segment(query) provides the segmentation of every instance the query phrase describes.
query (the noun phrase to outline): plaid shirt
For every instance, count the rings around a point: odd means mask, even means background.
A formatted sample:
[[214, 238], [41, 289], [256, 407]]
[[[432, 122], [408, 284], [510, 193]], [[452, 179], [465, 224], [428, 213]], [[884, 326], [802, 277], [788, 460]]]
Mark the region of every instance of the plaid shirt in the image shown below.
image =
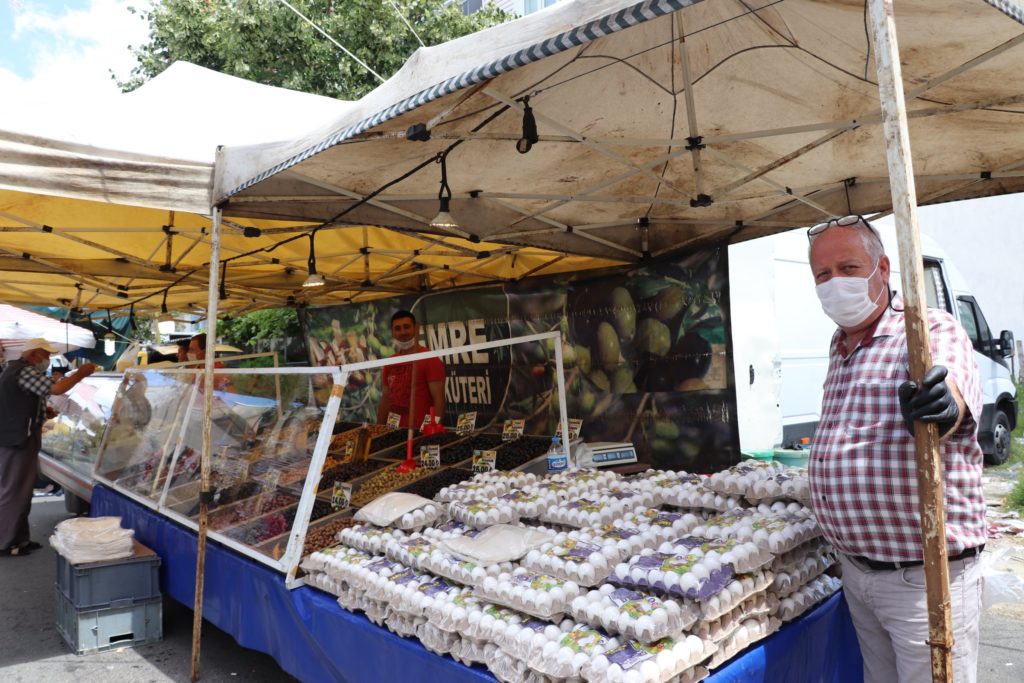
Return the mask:
[[32, 365], [27, 365], [20, 372], [18, 376], [18, 385], [20, 389], [39, 398], [36, 417], [34, 423], [35, 427], [41, 424], [44, 418], [46, 402], [50, 396], [53, 384], [52, 379]]
[[[809, 470], [812, 506], [825, 535], [839, 551], [880, 561], [909, 561], [923, 559], [914, 439], [905, 428], [896, 388], [909, 378], [904, 313], [886, 309], [874, 328], [849, 355], [845, 354], [845, 333], [838, 329], [832, 340], [820, 422], [814, 437]], [[944, 462], [947, 551], [952, 555], [986, 542], [985, 505], [982, 484], [983, 454], [977, 440], [976, 417], [982, 414], [982, 394], [971, 342], [962, 327], [944, 310], [928, 309], [928, 317], [933, 363], [946, 366], [969, 411], [955, 432], [942, 440], [940, 448]], [[892, 304], [901, 309], [903, 303], [897, 298]]]

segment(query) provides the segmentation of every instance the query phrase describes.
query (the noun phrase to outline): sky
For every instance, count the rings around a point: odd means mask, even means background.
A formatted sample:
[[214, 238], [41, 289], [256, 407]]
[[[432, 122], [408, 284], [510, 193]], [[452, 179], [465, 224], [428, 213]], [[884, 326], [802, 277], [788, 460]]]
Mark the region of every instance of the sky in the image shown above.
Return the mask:
[[150, 5], [148, 0], [71, 0], [63, 3], [50, 0], [0, 0], [0, 90], [9, 101], [35, 101], [48, 99], [46, 94], [75, 95], [115, 94], [119, 91], [111, 75], [112, 70], [120, 80], [127, 80], [135, 61], [128, 47], [146, 43], [148, 27], [141, 15], [129, 12], [130, 5], [143, 10]]

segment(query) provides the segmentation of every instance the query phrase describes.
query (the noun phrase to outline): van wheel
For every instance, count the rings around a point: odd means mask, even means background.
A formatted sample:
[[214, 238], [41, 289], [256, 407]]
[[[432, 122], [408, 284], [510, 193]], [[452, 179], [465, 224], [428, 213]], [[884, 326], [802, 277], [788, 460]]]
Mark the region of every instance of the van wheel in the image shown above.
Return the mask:
[[81, 516], [89, 514], [90, 503], [65, 489], [64, 499], [66, 511], [72, 514]]
[[997, 410], [994, 415], [993, 424], [993, 448], [991, 453], [986, 454], [985, 459], [986, 463], [992, 465], [1000, 465], [1005, 463], [1009, 457], [1010, 453], [1010, 445], [1011, 433], [1009, 419], [1005, 412], [1001, 410]]

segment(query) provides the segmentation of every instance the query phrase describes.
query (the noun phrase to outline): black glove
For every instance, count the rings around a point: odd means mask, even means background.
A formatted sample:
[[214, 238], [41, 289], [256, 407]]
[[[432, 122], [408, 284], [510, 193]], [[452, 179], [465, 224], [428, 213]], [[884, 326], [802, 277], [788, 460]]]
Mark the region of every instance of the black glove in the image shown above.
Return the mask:
[[940, 437], [948, 432], [957, 422], [960, 415], [958, 407], [950, 387], [946, 384], [947, 368], [941, 365], [935, 365], [926, 372], [920, 390], [915, 382], [911, 381], [904, 382], [897, 390], [902, 414], [909, 432], [914, 435], [914, 421], [931, 422], [938, 424]]

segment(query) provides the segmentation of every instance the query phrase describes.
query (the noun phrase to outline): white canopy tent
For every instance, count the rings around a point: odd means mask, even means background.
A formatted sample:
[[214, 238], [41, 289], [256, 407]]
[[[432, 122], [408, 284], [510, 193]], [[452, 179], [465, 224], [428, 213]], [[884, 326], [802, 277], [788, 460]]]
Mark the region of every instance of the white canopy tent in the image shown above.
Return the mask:
[[40, 337], [45, 339], [56, 347], [61, 354], [83, 348], [94, 349], [96, 341], [92, 331], [59, 320], [11, 305], [0, 304], [0, 361], [17, 357], [21, 353], [25, 340]]

